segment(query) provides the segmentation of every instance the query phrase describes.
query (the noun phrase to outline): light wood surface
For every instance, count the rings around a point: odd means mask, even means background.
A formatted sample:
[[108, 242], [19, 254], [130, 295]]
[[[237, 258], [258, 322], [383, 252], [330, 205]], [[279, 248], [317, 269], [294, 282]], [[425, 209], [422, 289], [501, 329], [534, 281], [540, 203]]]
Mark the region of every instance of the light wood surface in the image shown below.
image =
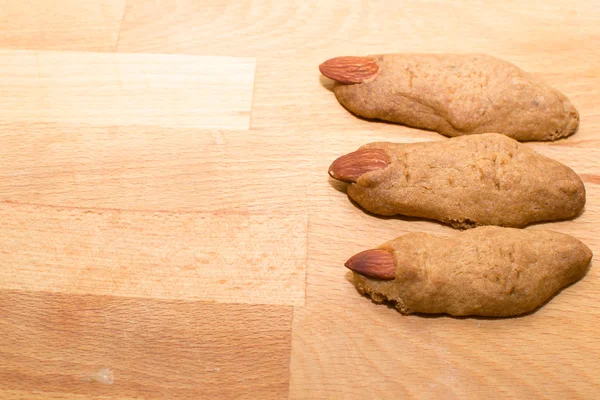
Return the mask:
[[[1, 397], [26, 398], [31, 394], [63, 393], [61, 398], [69, 399], [75, 394], [87, 398], [197, 398], [201, 390], [202, 397], [211, 398], [225, 397], [232, 398], [247, 393], [262, 397], [285, 397], [288, 391], [289, 349], [292, 309], [288, 306], [208, 303], [158, 300], [154, 298], [127, 298], [108, 296], [37, 293], [18, 291], [3, 291], [0, 295], [0, 328], [9, 341], [3, 340], [0, 349], [4, 361], [0, 374], [0, 390], [9, 389]], [[114, 384], [97, 382], [92, 377], [104, 369], [110, 369]]]
[[3, 78], [0, 88], [0, 121], [7, 123], [29, 123], [82, 124], [94, 126], [122, 126], [126, 125], [182, 127], [212, 129], [249, 129], [255, 63], [254, 59], [227, 57], [69, 52], [21, 51], [0, 51], [0, 73]]
[[[343, 185], [329, 179], [325, 171], [334, 158], [368, 142], [447, 140], [436, 133], [358, 119], [343, 109], [330, 91], [332, 82], [320, 76], [316, 66], [329, 57], [386, 52], [484, 52], [509, 60], [565, 92], [582, 115], [580, 129], [573, 137], [554, 143], [528, 143], [535, 150], [569, 165], [583, 177], [587, 192], [586, 211], [576, 220], [534, 225], [526, 229], [551, 229], [575, 235], [600, 255], [600, 31], [598, 2], [525, 1], [485, 2], [415, 1], [269, 1], [37, 0], [22, 2], [0, 1], [0, 337], [0, 399], [238, 399], [379, 399], [596, 398], [600, 390], [600, 276], [596, 260], [583, 280], [565, 290], [537, 312], [520, 318], [493, 319], [405, 316], [358, 295], [343, 264], [350, 255], [405, 233], [419, 231], [450, 235], [456, 231], [435, 222], [406, 218], [378, 218], [367, 214], [348, 201]], [[93, 378], [106, 369], [113, 375], [112, 385]]]
[[127, 0], [96, 1], [90, 0], [27, 0], [23, 1], [5, 0], [0, 0], [0, 42], [3, 48], [22, 49], [68, 50], [111, 51], [115, 48], [125, 7]]

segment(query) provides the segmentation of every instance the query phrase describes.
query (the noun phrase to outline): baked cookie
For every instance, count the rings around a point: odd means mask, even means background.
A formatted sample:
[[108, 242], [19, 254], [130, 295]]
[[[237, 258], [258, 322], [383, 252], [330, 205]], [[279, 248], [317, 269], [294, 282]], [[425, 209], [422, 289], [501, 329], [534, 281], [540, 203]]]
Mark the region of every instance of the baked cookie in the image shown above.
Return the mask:
[[579, 114], [565, 95], [510, 63], [487, 55], [477, 54], [385, 54], [363, 57], [340, 57], [331, 59], [320, 65], [321, 73], [337, 82], [333, 90], [339, 102], [352, 113], [363, 117], [393, 122], [435, 131], [447, 136], [456, 136], [492, 132], [500, 132], [519, 141], [540, 141], [555, 140], [570, 135], [576, 131], [579, 123]]
[[478, 135], [464, 136], [441, 141], [407, 144], [385, 143], [373, 143], [363, 146], [357, 151], [338, 158], [330, 167], [329, 173], [333, 178], [351, 183], [347, 187], [348, 196], [369, 212], [383, 216], [402, 215], [434, 219], [462, 229], [483, 225], [494, 225], [512, 227], [521, 227], [534, 222], [566, 219], [578, 216], [585, 204], [585, 187], [579, 176], [570, 168], [556, 161], [543, 156], [512, 139], [500, 134], [489, 133]]
[[402, 313], [445, 313], [456, 316], [474, 315], [496, 317], [514, 316], [532, 311], [544, 303], [565, 286], [582, 278], [592, 257], [592, 251], [580, 241], [568, 235], [549, 231], [519, 229], [495, 227], [480, 227], [448, 237], [440, 237], [422, 233], [411, 233], [397, 238], [382, 245], [378, 248], [359, 253], [348, 260], [346, 266], [354, 271], [354, 282], [360, 292], [369, 296], [377, 303], [390, 302]]

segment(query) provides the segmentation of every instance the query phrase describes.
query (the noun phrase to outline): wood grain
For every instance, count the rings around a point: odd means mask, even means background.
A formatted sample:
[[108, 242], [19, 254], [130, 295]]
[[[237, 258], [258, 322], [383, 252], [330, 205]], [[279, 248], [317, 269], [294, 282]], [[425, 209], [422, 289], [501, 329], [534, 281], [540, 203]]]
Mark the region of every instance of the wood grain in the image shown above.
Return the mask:
[[[141, 398], [158, 399], [221, 398], [225, 399], [252, 398], [278, 399], [286, 397], [288, 389], [291, 306], [243, 305], [127, 298], [105, 296], [29, 293], [1, 290], [0, 295], [0, 330], [3, 334], [0, 350], [0, 397], [5, 398], [35, 398], [48, 391], [48, 398], [115, 399]], [[89, 379], [98, 371], [105, 368], [112, 370], [114, 383], [104, 384]]]
[[[331, 91], [332, 82], [318, 74], [318, 64], [333, 56], [396, 52], [482, 52], [506, 59], [564, 92], [581, 113], [581, 125], [576, 135], [555, 143], [527, 143], [538, 152], [566, 163], [583, 177], [588, 195], [584, 213], [574, 220], [534, 225], [526, 229], [551, 229], [574, 235], [600, 255], [600, 133], [600, 52], [600, 9], [595, 2], [526, 1], [484, 2], [353, 0], [349, 1], [179, 0], [175, 2], [146, 0], [63, 1], [61, 10], [37, 15], [16, 2], [0, 3], [0, 29], [0, 56], [1, 90], [0, 99], [0, 294], [11, 307], [0, 308], [0, 334], [11, 339], [0, 344], [0, 378], [0, 398], [109, 399], [189, 397], [231, 398], [364, 399], [595, 398], [600, 389], [600, 347], [595, 334], [600, 323], [598, 263], [594, 260], [587, 275], [530, 316], [503, 320], [405, 316], [358, 295], [343, 264], [350, 255], [413, 230], [448, 235], [455, 231], [436, 222], [410, 218], [377, 218], [348, 202], [343, 185], [329, 179], [326, 172], [332, 160], [368, 142], [447, 140], [436, 133], [358, 119], [339, 105]], [[114, 386], [72, 380], [109, 365], [115, 369]], [[13, 49], [64, 50], [44, 59], [43, 75], [38, 77], [32, 51], [18, 53]], [[241, 366], [230, 375], [205, 370], [224, 351], [227, 363]], [[243, 347], [231, 345], [234, 335], [243, 335], [247, 323], [250, 337]], [[35, 0], [38, 9], [53, 10], [57, 1]], [[6, 63], [25, 55], [30, 59], [19, 68]], [[143, 71], [152, 71], [149, 90], [143, 86]], [[119, 68], [127, 73], [124, 88], [117, 80]], [[193, 323], [198, 320], [211, 321], [211, 329]], [[54, 102], [44, 101], [48, 87]]]
[[145, 55], [71, 52], [10, 51], [0, 51], [0, 73], [4, 78], [0, 84], [0, 123], [13, 122], [37, 122], [121, 126], [125, 125], [241, 129], [249, 128], [255, 64], [254, 59], [244, 58], [176, 55]]
[[116, 45], [125, 7], [126, 0], [32, 0], [22, 1], [0, 0], [0, 47], [17, 49], [72, 50], [103, 51], [113, 51]]
[[[258, 133], [251, 135], [238, 131], [195, 130], [128, 127], [75, 128], [53, 124], [35, 124], [22, 131], [24, 125], [11, 123], [0, 134], [0, 213], [4, 222], [0, 228], [0, 285], [5, 288], [179, 299], [196, 299], [229, 302], [300, 305], [304, 303], [307, 227], [306, 206], [299, 202], [306, 198], [305, 180], [297, 167], [303, 160], [301, 146], [295, 147], [293, 140], [285, 147], [263, 146], [276, 138]], [[276, 187], [286, 187], [286, 191], [277, 191]]]
[[212, 212], [244, 214], [299, 215], [306, 217], [306, 172], [299, 166], [310, 165], [304, 138], [291, 137], [284, 143], [280, 143], [281, 132], [215, 130], [128, 126], [118, 127], [86, 127], [41, 123], [29, 124], [14, 122], [0, 126], [0, 201], [68, 207], [177, 212]]
[[105, 209], [94, 210], [4, 203], [0, 205], [0, 266], [0, 288], [88, 294], [101, 294], [172, 299], [212, 300], [222, 302], [284, 304], [303, 304], [304, 297], [306, 248], [306, 221], [293, 215], [285, 217], [256, 216], [235, 214], [126, 211]]

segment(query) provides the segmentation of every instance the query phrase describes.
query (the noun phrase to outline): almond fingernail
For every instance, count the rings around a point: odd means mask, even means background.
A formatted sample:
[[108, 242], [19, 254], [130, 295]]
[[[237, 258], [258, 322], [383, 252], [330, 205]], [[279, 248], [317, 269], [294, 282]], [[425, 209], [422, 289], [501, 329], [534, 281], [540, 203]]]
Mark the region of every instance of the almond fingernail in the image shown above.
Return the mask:
[[395, 279], [395, 274], [396, 268], [393, 254], [390, 251], [381, 249], [371, 249], [359, 253], [350, 258], [344, 265], [351, 270], [367, 277], [376, 278], [383, 280], [391, 280]]
[[328, 172], [331, 177], [338, 180], [351, 183], [356, 182], [359, 177], [365, 173], [386, 168], [392, 162], [384, 149], [361, 149], [340, 157], [333, 162], [330, 167]]
[[346, 84], [355, 84], [360, 83], [374, 76], [378, 71], [378, 65], [371, 59], [363, 57], [346, 56], [329, 59], [319, 66], [320, 72], [327, 77], [338, 82]]

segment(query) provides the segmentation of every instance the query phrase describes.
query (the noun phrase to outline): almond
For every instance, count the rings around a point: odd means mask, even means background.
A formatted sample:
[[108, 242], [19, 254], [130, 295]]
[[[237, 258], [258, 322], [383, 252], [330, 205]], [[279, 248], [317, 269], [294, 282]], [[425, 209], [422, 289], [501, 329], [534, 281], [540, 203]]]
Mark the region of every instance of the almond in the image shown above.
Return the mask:
[[379, 69], [377, 64], [371, 59], [364, 57], [344, 56], [330, 59], [321, 64], [319, 67], [320, 72], [327, 77], [338, 82], [346, 84], [356, 84], [375, 76]]
[[372, 148], [374, 149], [361, 149], [340, 157], [333, 162], [329, 169], [329, 175], [335, 179], [342, 181], [351, 183], [356, 182], [359, 177], [365, 173], [372, 171], [386, 168], [391, 162], [390, 158], [385, 150]]
[[344, 265], [351, 270], [367, 277], [376, 278], [383, 280], [391, 280], [395, 279], [395, 275], [396, 269], [394, 257], [390, 251], [382, 249], [371, 249], [359, 253], [350, 258]]

